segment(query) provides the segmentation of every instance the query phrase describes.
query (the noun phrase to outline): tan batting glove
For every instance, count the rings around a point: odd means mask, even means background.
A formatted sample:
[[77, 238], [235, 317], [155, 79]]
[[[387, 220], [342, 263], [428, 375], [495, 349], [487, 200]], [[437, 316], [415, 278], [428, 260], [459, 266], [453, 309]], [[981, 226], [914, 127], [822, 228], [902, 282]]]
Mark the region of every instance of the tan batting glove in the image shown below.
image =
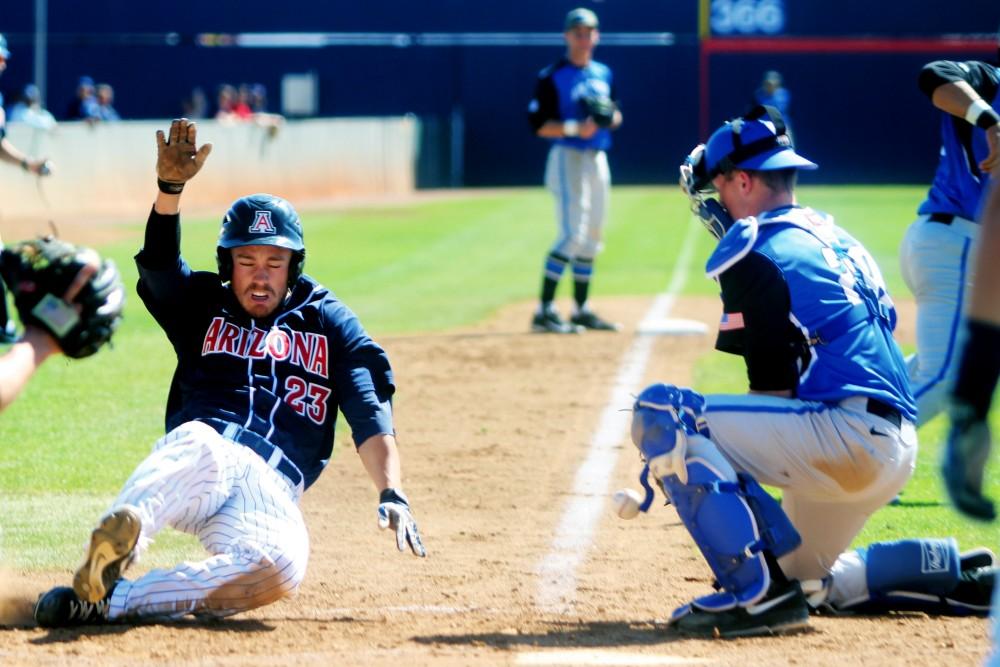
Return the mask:
[[197, 133], [196, 123], [184, 118], [172, 120], [168, 136], [161, 130], [156, 131], [158, 153], [156, 169], [160, 190], [168, 194], [180, 194], [184, 184], [200, 171], [212, 149], [212, 143], [206, 143], [199, 148], [196, 141]]

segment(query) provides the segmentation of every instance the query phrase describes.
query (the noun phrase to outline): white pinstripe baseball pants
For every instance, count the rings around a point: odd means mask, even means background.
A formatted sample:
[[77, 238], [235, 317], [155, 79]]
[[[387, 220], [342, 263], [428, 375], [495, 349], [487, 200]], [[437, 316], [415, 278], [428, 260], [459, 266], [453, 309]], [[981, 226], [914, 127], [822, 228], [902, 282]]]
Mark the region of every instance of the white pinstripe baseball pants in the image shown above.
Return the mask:
[[209, 426], [199, 422], [186, 422], [156, 442], [152, 452], [131, 475], [111, 509], [129, 506], [136, 510], [143, 524], [137, 554], [147, 547], [157, 532], [167, 525], [197, 536], [211, 556], [199, 562], [185, 562], [173, 568], [152, 571], [134, 581], [121, 580], [111, 594], [109, 615], [112, 620], [150, 617], [177, 618], [189, 614], [223, 617], [269, 604], [295, 592], [304, 578], [309, 552], [308, 534], [298, 504], [299, 491], [252, 450], [226, 440]]

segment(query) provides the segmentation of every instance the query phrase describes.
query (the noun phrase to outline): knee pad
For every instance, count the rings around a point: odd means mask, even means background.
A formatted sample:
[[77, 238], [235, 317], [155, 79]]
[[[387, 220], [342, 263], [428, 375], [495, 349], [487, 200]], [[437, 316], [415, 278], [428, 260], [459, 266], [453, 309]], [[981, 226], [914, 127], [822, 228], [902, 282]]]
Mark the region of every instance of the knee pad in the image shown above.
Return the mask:
[[801, 538], [777, 503], [749, 475], [739, 474], [736, 482], [728, 481], [704, 459], [692, 458], [687, 461], [688, 483], [681, 483], [675, 476], [664, 478], [663, 483], [679, 515], [725, 592], [694, 601], [701, 608], [715, 610], [752, 605], [765, 596], [771, 583], [771, 576], [765, 551], [777, 558], [793, 550], [801, 543]]

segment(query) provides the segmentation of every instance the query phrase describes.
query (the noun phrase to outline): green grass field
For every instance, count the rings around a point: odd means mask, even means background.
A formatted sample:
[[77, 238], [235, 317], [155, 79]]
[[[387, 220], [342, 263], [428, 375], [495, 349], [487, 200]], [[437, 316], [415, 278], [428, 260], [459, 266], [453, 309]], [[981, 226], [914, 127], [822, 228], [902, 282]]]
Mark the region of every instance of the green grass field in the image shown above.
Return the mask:
[[[3, 536], [2, 563], [16, 568], [67, 569], [75, 566], [90, 526], [162, 431], [163, 407], [173, 363], [173, 351], [134, 293], [136, 274], [132, 257], [141, 242], [144, 212], [140, 212], [126, 239], [99, 249], [118, 262], [130, 291], [125, 320], [112, 350], [75, 363], [58, 357], [45, 364], [20, 399], [0, 417], [0, 478]], [[469, 197], [412, 205], [303, 213], [308, 251], [306, 271], [331, 288], [355, 310], [373, 335], [440, 330], [477, 322], [507, 303], [535, 299], [542, 260], [554, 232], [552, 202], [541, 188], [512, 193], [469, 193]], [[677, 188], [615, 188], [605, 250], [598, 262], [595, 296], [655, 294], [665, 289], [690, 219]], [[924, 189], [918, 187], [802, 187], [799, 201], [830, 212], [866, 245], [881, 265], [893, 295], [908, 297], [899, 275], [897, 247]], [[944, 505], [936, 464], [945, 424], [940, 418], [921, 430], [921, 460], [900, 506], [885, 508], [873, 517], [859, 542], [910, 536], [956, 535], [963, 547], [984, 543], [996, 547], [996, 528], [969, 522]], [[740, 360], [714, 354], [699, 361], [696, 386], [706, 391], [742, 391], [746, 384]], [[195, 268], [213, 269], [218, 219], [184, 221], [183, 253]], [[199, 552], [188, 538], [167, 532], [150, 555], [151, 564], [169, 563]], [[698, 258], [687, 279], [685, 294], [712, 295], [717, 291], [700, 269], [714, 242], [707, 233], [699, 236]], [[993, 497], [1000, 497], [1000, 471], [993, 465], [989, 482]]]

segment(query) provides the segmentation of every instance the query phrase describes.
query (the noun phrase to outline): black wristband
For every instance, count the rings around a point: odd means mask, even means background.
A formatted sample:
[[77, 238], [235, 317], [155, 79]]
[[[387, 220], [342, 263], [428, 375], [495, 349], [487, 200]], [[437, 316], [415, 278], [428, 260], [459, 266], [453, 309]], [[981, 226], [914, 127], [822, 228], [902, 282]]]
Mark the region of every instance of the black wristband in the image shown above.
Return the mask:
[[23, 158], [20, 162], [20, 164], [23, 170], [28, 171], [30, 170], [30, 164], [27, 158]]
[[381, 504], [389, 502], [395, 502], [403, 505], [409, 508], [408, 500], [401, 490], [390, 487], [385, 489], [380, 493], [379, 502]]
[[981, 112], [978, 117], [976, 122], [976, 126], [982, 129], [986, 130], [990, 129], [999, 123], [1000, 123], [1000, 115], [994, 109], [986, 109]]
[[181, 182], [181, 183], [165, 181], [159, 178], [157, 180], [157, 184], [160, 191], [166, 194], [173, 195], [178, 195], [183, 191], [185, 183]]

